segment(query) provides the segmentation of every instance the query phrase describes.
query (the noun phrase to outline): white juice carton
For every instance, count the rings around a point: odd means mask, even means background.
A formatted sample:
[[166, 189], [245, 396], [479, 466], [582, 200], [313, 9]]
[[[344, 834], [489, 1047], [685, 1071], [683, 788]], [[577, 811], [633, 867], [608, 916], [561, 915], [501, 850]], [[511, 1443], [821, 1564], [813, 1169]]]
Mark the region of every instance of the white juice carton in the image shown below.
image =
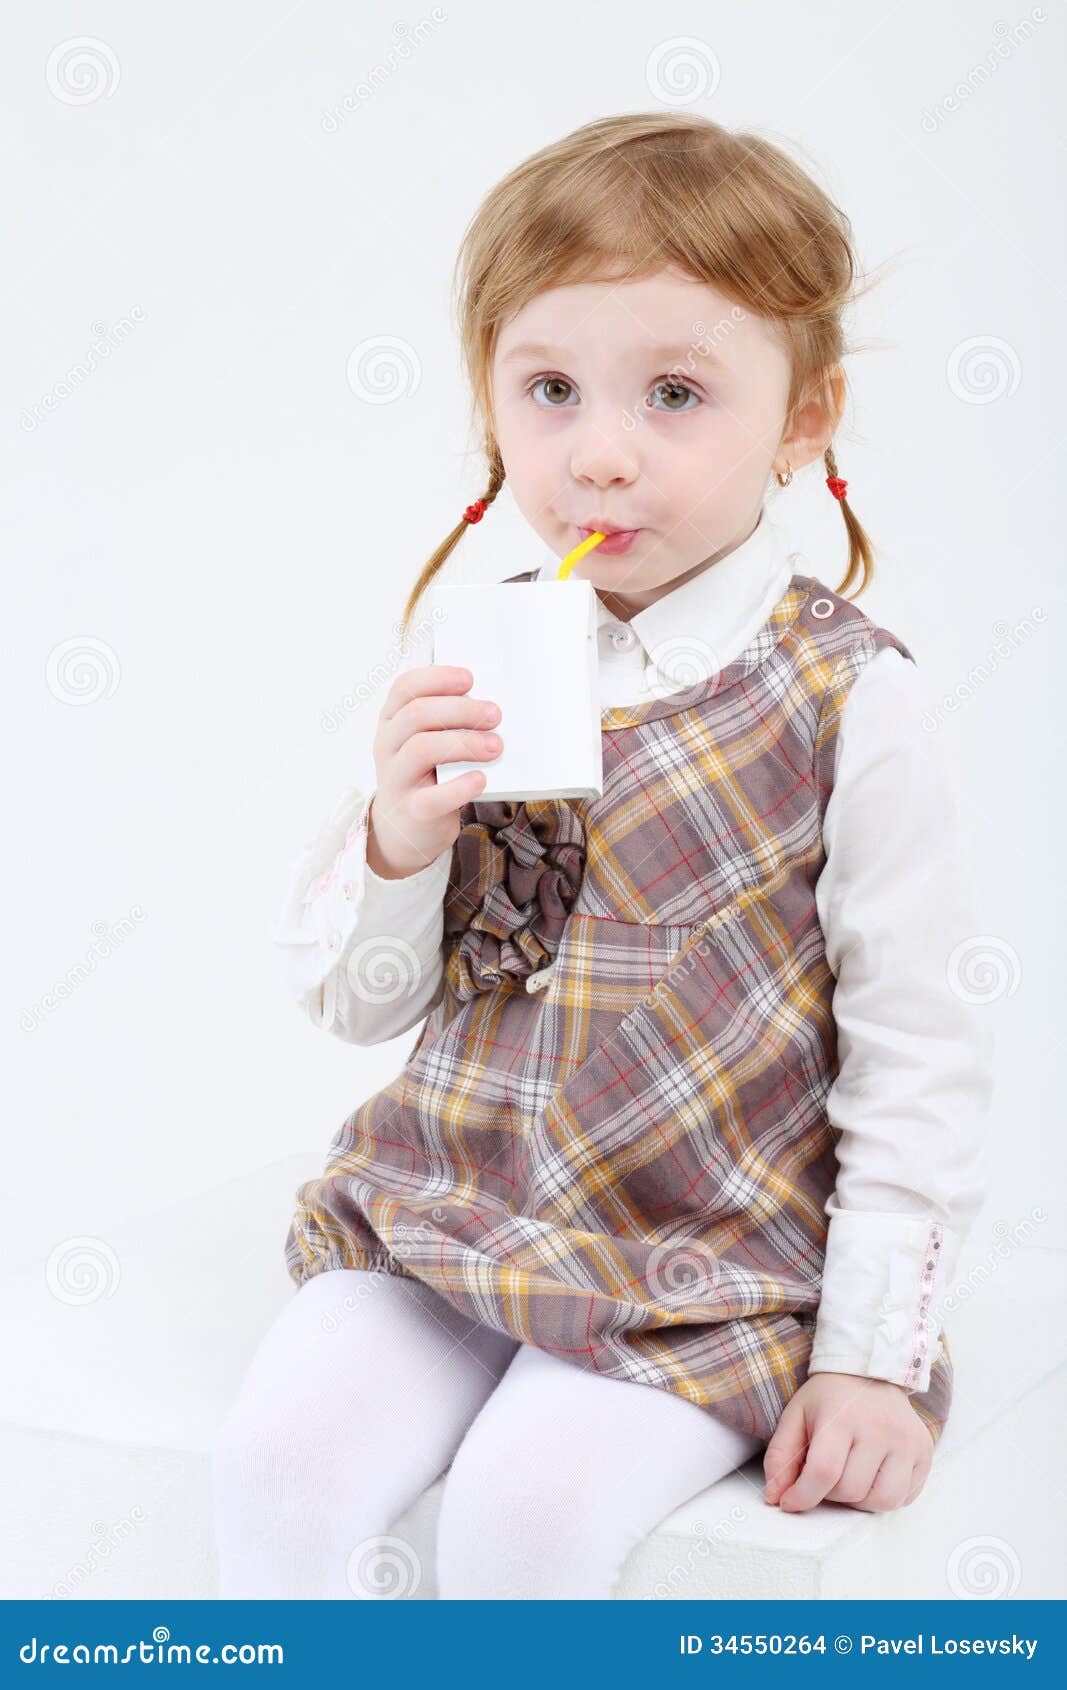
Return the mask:
[[[473, 801], [601, 797], [603, 777], [597, 646], [596, 595], [590, 581], [559, 575], [555, 580], [480, 584], [431, 584], [426, 593], [435, 627], [433, 662], [467, 668], [474, 678], [466, 696], [494, 701], [502, 713], [494, 728], [504, 744], [496, 759], [449, 762], [437, 765], [438, 783], [474, 769], [483, 770], [488, 783]], [[575, 558], [573, 553], [561, 564], [561, 572]]]

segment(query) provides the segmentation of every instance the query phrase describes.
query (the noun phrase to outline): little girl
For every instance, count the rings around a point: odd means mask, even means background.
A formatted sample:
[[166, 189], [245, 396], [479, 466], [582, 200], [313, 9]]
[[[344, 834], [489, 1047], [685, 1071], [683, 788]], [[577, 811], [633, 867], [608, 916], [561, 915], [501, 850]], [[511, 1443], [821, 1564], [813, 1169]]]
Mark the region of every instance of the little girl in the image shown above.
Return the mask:
[[[292, 992], [316, 1024], [363, 1045], [424, 1025], [399, 1075], [343, 1121], [322, 1176], [300, 1187], [285, 1250], [297, 1293], [262, 1341], [213, 1451], [223, 1597], [417, 1596], [422, 1569], [392, 1525], [448, 1469], [437, 1533], [437, 1591], [442, 1598], [608, 1598], [630, 1550], [679, 1504], [747, 1462], [752, 1504], [802, 1512], [824, 1500], [874, 1512], [906, 1506], [921, 1492], [949, 1411], [953, 1371], [939, 1309], [986, 1187], [982, 1164], [992, 1049], [959, 985], [958, 958], [974, 930], [954, 803], [928, 741], [912, 651], [854, 604], [871, 579], [871, 551], [830, 448], [844, 407], [842, 314], [856, 275], [848, 219], [782, 151], [698, 117], [668, 113], [597, 120], [525, 161], [489, 194], [463, 239], [462, 340], [489, 467], [487, 487], [422, 571], [406, 602], [405, 634], [425, 586], [505, 484], [549, 553], [541, 569], [511, 576], [515, 604], [591, 531], [609, 534], [574, 566], [597, 590], [604, 787], [594, 800], [482, 802], [483, 771], [436, 782], [438, 762], [493, 759], [508, 731], [492, 701], [470, 698], [471, 672], [434, 664], [428, 626], [385, 696], [374, 742], [375, 791], [347, 790], [329, 823], [302, 851], [274, 931]], [[849, 566], [837, 589], [802, 571], [765, 499], [819, 459], [846, 526]], [[382, 992], [383, 954], [404, 986]]]

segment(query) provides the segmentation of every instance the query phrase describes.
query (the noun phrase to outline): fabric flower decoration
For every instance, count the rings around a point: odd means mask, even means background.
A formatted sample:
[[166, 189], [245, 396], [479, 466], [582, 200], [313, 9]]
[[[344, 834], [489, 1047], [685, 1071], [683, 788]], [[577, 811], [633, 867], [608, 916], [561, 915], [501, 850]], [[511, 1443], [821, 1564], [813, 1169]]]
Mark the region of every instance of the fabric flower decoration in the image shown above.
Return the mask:
[[579, 890], [585, 869], [586, 841], [582, 816], [573, 803], [563, 800], [473, 802], [463, 806], [444, 909], [445, 939], [460, 937], [448, 960], [449, 984], [461, 1003], [478, 992], [494, 990], [505, 978], [520, 982], [555, 956], [565, 922]]

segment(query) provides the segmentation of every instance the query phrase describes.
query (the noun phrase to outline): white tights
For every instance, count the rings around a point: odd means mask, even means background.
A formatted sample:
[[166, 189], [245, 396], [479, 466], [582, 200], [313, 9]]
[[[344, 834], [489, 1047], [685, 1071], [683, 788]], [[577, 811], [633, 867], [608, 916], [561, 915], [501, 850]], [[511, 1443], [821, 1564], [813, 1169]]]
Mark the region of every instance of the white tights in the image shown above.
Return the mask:
[[765, 1442], [732, 1429], [685, 1399], [658, 1387], [608, 1378], [468, 1320], [424, 1281], [345, 1268], [323, 1271], [303, 1283], [263, 1337], [211, 1451], [221, 1598], [377, 1599], [426, 1593], [417, 1554], [390, 1527], [449, 1464], [437, 1530], [436, 1571], [440, 1599], [599, 1599], [609, 1597], [628, 1554], [675, 1507], [751, 1458]]

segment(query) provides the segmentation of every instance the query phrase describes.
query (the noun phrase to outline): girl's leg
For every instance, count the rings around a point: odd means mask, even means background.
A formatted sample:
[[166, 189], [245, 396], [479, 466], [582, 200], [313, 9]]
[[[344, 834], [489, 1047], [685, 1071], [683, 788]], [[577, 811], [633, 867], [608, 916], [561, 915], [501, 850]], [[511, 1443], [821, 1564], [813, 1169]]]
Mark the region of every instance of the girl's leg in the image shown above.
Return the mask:
[[766, 1441], [731, 1429], [688, 1401], [656, 1387], [609, 1378], [523, 1344], [458, 1448], [446, 1481], [438, 1529], [438, 1588], [441, 1599], [604, 1599], [610, 1597], [627, 1555], [671, 1510], [763, 1450]]
[[373, 1598], [400, 1583], [413, 1594], [419, 1571], [407, 1546], [375, 1543], [441, 1471], [518, 1347], [508, 1336], [471, 1322], [428, 1285], [409, 1277], [352, 1269], [330, 1269], [304, 1282], [263, 1337], [211, 1450], [221, 1598]]

